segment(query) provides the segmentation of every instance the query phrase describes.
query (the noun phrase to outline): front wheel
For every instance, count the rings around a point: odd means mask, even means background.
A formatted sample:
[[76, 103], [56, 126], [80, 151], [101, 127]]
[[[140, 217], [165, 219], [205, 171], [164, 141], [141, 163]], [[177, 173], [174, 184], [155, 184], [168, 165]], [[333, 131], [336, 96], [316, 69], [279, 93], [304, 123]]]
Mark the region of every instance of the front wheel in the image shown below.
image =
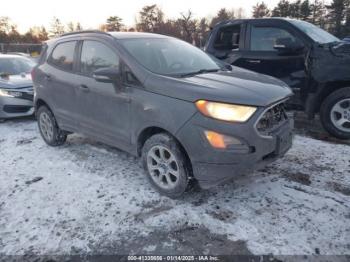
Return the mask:
[[320, 115], [321, 120], [322, 124], [327, 131], [332, 135], [340, 139], [350, 139], [350, 87], [346, 87], [348, 88], [343, 88], [336, 91], [329, 95], [324, 101], [321, 106]]
[[45, 106], [41, 106], [38, 110], [37, 115], [37, 119], [40, 132], [42, 137], [47, 144], [51, 146], [58, 146], [63, 144], [66, 140], [67, 136], [66, 132], [65, 132], [58, 127], [56, 120], [52, 112]]
[[189, 181], [189, 164], [177, 141], [170, 135], [164, 133], [160, 134], [157, 134], [151, 137], [145, 142], [142, 152], [142, 159], [143, 165], [153, 186], [161, 193], [171, 198], [176, 198], [181, 196], [185, 192], [188, 187]]

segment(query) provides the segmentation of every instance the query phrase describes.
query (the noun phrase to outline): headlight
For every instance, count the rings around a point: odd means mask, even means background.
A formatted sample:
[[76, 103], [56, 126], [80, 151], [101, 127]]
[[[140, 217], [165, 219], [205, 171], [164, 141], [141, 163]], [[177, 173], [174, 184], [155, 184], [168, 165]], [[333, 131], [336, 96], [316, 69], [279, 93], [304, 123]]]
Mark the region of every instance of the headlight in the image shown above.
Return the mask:
[[254, 113], [257, 109], [256, 107], [231, 104], [213, 102], [202, 100], [200, 100], [195, 103], [199, 111], [206, 116], [221, 120], [235, 122], [246, 122]]
[[22, 93], [20, 92], [14, 91], [10, 91], [2, 89], [0, 89], [0, 96], [7, 97], [21, 97], [22, 95]]

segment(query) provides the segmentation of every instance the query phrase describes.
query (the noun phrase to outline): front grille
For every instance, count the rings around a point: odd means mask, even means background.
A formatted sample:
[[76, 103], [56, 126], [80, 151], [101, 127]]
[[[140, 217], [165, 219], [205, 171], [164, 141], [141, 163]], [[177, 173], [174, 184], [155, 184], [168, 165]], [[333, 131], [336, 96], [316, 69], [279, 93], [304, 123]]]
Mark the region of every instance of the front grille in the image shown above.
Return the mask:
[[9, 113], [25, 113], [29, 111], [32, 107], [30, 106], [23, 106], [9, 105], [5, 105], [3, 108], [4, 112]]
[[265, 112], [258, 122], [256, 126], [257, 129], [260, 134], [265, 135], [269, 135], [282, 124], [288, 119], [288, 117], [285, 110], [285, 106], [283, 102], [272, 107], [266, 111]]

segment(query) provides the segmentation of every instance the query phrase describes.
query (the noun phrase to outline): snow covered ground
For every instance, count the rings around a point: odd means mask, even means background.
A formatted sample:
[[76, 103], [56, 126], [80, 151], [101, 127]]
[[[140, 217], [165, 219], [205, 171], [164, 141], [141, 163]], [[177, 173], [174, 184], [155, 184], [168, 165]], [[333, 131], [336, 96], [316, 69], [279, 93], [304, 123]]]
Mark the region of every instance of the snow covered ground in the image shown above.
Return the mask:
[[48, 147], [40, 137], [35, 121], [30, 120], [0, 122], [0, 254], [22, 254], [26, 253], [45, 254], [127, 254], [131, 253], [144, 254], [283, 254], [350, 254], [350, 146], [316, 140], [298, 135], [295, 139], [293, 147], [285, 157], [264, 169], [233, 182], [205, 191], [191, 192], [179, 200], [171, 200], [158, 194], [149, 184], [137, 159], [117, 149], [106, 146], [79, 135], [71, 135], [64, 146], [56, 148]]

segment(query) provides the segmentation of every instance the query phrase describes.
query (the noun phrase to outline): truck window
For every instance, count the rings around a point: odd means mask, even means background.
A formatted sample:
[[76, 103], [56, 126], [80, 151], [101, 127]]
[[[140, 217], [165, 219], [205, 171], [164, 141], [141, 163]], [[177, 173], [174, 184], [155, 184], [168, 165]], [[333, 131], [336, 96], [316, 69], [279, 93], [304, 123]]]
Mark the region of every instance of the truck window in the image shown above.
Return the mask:
[[252, 26], [251, 33], [251, 38], [250, 47], [251, 51], [276, 51], [278, 50], [274, 49], [274, 45], [276, 44], [276, 40], [280, 38], [288, 38], [292, 39], [293, 42], [296, 42], [296, 38], [287, 31], [283, 29], [279, 28], [269, 27], [262, 27]]
[[241, 25], [234, 25], [232, 26], [227, 26], [220, 29], [215, 40], [214, 44], [214, 48], [220, 50], [227, 50], [238, 49], [239, 47], [240, 35], [241, 29]]

